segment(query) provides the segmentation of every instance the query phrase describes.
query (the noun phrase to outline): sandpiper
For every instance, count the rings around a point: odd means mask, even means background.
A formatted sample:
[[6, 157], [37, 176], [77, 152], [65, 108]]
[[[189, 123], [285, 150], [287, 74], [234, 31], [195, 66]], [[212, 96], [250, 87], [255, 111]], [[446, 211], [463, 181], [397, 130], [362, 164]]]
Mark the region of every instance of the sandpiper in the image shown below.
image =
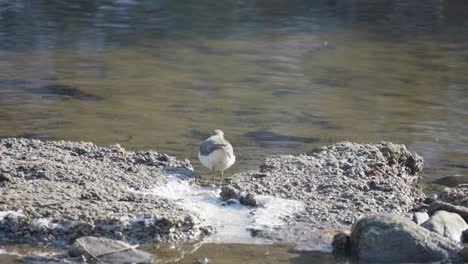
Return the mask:
[[[221, 182], [222, 182], [224, 170], [232, 166], [235, 162], [235, 157], [232, 145], [228, 141], [224, 139], [224, 135], [223, 131], [217, 129], [213, 131], [212, 135], [201, 144], [198, 154], [199, 159], [202, 164], [209, 169], [215, 171], [221, 171]], [[213, 176], [213, 183], [215, 180], [215, 176]]]

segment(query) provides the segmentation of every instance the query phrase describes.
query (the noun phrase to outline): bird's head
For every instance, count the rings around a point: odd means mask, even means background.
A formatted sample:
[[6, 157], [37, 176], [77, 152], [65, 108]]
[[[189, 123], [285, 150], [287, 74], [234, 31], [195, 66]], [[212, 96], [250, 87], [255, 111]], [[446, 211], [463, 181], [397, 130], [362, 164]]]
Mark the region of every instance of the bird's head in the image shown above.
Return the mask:
[[212, 136], [217, 136], [215, 135], [224, 136], [224, 132], [221, 130], [217, 129], [212, 132]]

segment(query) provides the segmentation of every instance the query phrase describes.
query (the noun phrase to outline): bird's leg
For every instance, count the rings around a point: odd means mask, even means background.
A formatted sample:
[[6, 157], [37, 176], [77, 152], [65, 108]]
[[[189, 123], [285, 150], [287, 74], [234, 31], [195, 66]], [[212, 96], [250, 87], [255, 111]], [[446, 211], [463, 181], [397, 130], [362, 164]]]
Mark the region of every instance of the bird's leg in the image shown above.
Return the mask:
[[213, 173], [213, 184], [216, 184], [216, 174], [214, 169], [214, 167], [212, 171]]
[[221, 172], [220, 182], [222, 185], [223, 181], [223, 171], [224, 173], [223, 169]]

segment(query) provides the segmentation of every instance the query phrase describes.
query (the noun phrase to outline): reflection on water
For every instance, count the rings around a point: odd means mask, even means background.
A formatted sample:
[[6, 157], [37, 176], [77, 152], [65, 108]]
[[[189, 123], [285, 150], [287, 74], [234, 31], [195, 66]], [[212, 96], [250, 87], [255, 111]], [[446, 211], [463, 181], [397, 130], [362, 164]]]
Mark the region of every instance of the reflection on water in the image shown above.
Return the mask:
[[[284, 243], [280, 244], [257, 245], [239, 244], [211, 244], [187, 244], [176, 247], [164, 244], [144, 245], [139, 246], [138, 249], [154, 254], [149, 263], [157, 264], [170, 263], [189, 264], [198, 263], [197, 261], [207, 258], [210, 263], [225, 264], [242, 263], [246, 264], [295, 263], [299, 264], [314, 263], [335, 263], [335, 258], [333, 255], [319, 252], [301, 253], [294, 252], [293, 245]], [[34, 263], [49, 264], [60, 263], [51, 259], [62, 259], [66, 256], [64, 250], [45, 247], [21, 245], [12, 246], [10, 245], [0, 246], [0, 252], [2, 259], [2, 263], [8, 264], [12, 263]], [[36, 261], [21, 261], [26, 256], [35, 256], [38, 258], [30, 258]], [[45, 261], [48, 257], [49, 262]]]
[[283, 153], [307, 153], [323, 145], [345, 140], [360, 142], [377, 142], [383, 140], [407, 144], [410, 150], [416, 151], [427, 160], [424, 175], [433, 178], [468, 175], [468, 2], [460, 0], [403, 1], [399, 0], [355, 1], [336, 0], [306, 1], [257, 0], [145, 1], [124, 0], [82, 1], [69, 0], [53, 1], [0, 1], [0, 137], [17, 135], [43, 138], [92, 141], [102, 145], [119, 142], [128, 149], [154, 149], [192, 160], [196, 168], [205, 173], [197, 160], [197, 145], [215, 128], [223, 129], [228, 140], [234, 145], [238, 162], [227, 172], [232, 173], [256, 166], [268, 155]]

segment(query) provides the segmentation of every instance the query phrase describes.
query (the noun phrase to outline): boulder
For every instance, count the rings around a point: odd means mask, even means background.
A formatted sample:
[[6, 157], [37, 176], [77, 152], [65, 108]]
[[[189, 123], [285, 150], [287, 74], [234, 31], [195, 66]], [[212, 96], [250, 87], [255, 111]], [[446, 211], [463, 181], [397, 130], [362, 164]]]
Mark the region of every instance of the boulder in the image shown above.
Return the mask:
[[457, 252], [462, 249], [461, 245], [438, 234], [430, 231], [403, 217], [393, 214], [376, 214], [361, 218], [353, 225], [351, 239], [351, 252], [357, 255], [360, 260], [374, 262], [423, 262], [447, 260], [452, 260], [456, 261], [458, 258]]
[[423, 227], [429, 230], [437, 233], [441, 235], [457, 242], [460, 242], [462, 237], [462, 232], [468, 228], [468, 226], [462, 218], [458, 214], [440, 210], [435, 213], [429, 220], [422, 224], [422, 228]]
[[68, 251], [69, 256], [73, 258], [80, 257], [84, 257], [87, 259], [92, 259], [95, 261], [107, 263], [137, 263], [148, 262], [152, 255], [148, 253], [134, 248], [136, 247], [122, 241], [105, 238], [86, 236], [78, 239], [73, 243]]
[[429, 214], [433, 214], [438, 211], [442, 210], [455, 213], [459, 215], [467, 222], [468, 222], [468, 208], [463, 206], [457, 205], [452, 205], [452, 204], [440, 201], [435, 201], [430, 204], [430, 205], [428, 209]]

